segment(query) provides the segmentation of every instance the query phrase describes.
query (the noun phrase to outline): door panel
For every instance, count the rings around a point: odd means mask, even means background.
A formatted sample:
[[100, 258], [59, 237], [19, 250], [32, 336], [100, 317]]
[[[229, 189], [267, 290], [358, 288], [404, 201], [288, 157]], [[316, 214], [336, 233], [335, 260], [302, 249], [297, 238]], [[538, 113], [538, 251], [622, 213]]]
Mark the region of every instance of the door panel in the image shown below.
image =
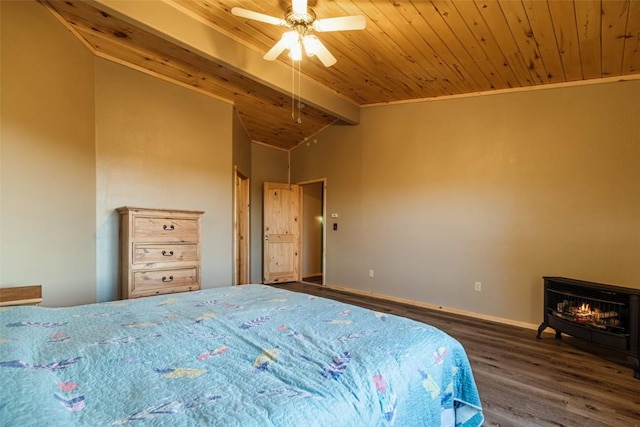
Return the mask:
[[300, 260], [301, 218], [300, 214], [302, 193], [299, 186], [280, 183], [264, 182], [264, 214], [263, 282], [268, 283], [300, 281]]
[[235, 212], [234, 231], [235, 263], [234, 285], [245, 284], [250, 283], [250, 275], [249, 271], [250, 263], [249, 231], [250, 217], [250, 189], [249, 178], [243, 175], [236, 169], [235, 184], [235, 203], [234, 208]]

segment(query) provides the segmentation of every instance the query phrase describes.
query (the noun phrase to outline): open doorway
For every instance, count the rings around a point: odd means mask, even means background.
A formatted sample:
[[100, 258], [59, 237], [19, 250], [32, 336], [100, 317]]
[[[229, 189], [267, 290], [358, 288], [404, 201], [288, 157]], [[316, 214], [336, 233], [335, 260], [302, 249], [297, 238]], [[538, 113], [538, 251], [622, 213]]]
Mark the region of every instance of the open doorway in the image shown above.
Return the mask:
[[325, 253], [325, 229], [324, 224], [325, 220], [326, 180], [318, 180], [299, 183], [302, 190], [302, 212], [303, 218], [302, 223], [303, 227], [302, 234], [302, 267], [301, 276], [303, 282], [321, 285], [325, 285], [325, 262], [326, 258]]

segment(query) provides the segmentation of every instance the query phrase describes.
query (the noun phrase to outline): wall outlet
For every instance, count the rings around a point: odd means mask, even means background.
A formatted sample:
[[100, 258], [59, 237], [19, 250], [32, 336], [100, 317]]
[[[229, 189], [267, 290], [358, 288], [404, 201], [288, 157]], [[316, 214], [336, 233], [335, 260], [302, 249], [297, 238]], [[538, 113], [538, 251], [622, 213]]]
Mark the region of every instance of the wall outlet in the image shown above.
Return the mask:
[[482, 289], [482, 283], [480, 282], [475, 282], [474, 286], [474, 290], [478, 292], [480, 292]]
[[369, 271], [369, 277], [373, 278], [374, 276], [374, 271], [375, 270], [371, 269]]

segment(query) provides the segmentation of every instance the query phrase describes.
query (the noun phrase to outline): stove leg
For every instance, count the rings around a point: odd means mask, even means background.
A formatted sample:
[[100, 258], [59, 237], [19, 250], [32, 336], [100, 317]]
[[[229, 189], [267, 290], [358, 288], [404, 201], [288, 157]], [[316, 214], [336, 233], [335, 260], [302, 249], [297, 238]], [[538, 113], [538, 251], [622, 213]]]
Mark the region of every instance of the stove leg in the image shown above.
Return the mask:
[[541, 334], [547, 327], [547, 323], [545, 322], [543, 322], [539, 327], [537, 331], [537, 335], [536, 338], [539, 339], [541, 338]]

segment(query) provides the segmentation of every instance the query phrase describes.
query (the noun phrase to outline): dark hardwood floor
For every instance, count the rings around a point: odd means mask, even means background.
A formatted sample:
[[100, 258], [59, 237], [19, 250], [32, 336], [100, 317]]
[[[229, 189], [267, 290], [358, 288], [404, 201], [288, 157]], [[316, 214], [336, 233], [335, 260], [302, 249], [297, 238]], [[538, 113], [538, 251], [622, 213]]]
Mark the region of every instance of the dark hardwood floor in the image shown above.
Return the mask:
[[582, 427], [593, 426], [640, 427], [640, 380], [634, 379], [632, 365], [622, 355], [591, 346], [580, 340], [565, 336], [557, 341], [554, 334], [543, 334], [540, 340], [536, 339], [536, 331], [364, 296], [301, 283], [287, 283], [278, 286], [289, 290], [311, 294], [409, 318], [435, 326], [457, 339], [466, 349], [480, 393], [485, 416], [485, 426], [513, 427], [540, 426], [568, 426]]
[[304, 277], [302, 281], [306, 283], [308, 283], [318, 285], [322, 285], [323, 279], [323, 277], [321, 273], [320, 275], [316, 275], [312, 276]]

